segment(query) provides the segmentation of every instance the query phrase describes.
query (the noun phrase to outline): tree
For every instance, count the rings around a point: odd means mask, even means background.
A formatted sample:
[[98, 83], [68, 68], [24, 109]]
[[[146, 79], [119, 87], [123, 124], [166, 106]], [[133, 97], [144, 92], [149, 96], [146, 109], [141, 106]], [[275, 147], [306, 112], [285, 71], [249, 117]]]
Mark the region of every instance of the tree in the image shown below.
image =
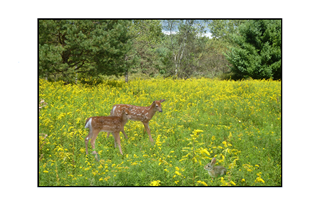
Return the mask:
[[224, 41], [220, 39], [214, 38], [207, 40], [203, 54], [202, 56], [201, 54], [201, 63], [206, 71], [207, 72], [203, 71], [203, 73], [210, 73], [210, 76], [215, 76], [220, 73], [224, 73], [228, 71], [229, 70], [228, 66], [228, 62], [223, 53], [227, 51], [227, 46], [228, 44]]
[[174, 67], [167, 71], [169, 75], [176, 75], [180, 78], [188, 78], [192, 74], [199, 69], [200, 66], [199, 61], [201, 57], [201, 52], [203, 51], [207, 37], [202, 37], [205, 32], [205, 26], [203, 21], [199, 20], [166, 20], [162, 22], [164, 28], [169, 34], [167, 40], [167, 48], [170, 49], [170, 52], [165, 52], [170, 55], [171, 55]]
[[238, 27], [245, 22], [247, 21], [245, 20], [213, 20], [209, 22], [208, 26], [210, 29], [211, 34], [212, 32], [212, 37], [220, 40], [226, 42], [224, 43], [232, 44], [234, 43], [231, 37], [234, 34], [238, 34]]
[[231, 48], [225, 55], [231, 65], [230, 68], [239, 78], [243, 78], [250, 77], [260, 79], [264, 78], [269, 79], [267, 78], [281, 79], [282, 75], [281, 62], [281, 20], [251, 20], [246, 22], [239, 27], [239, 34], [235, 34], [231, 37], [237, 46]]
[[158, 59], [156, 53], [156, 49], [159, 44], [163, 36], [161, 24], [160, 20], [133, 20], [129, 29], [129, 32], [132, 38], [133, 45], [132, 49], [129, 53], [129, 59], [135, 59], [135, 64], [130, 65], [133, 68], [128, 68], [128, 71], [134, 72], [134, 68], [139, 71], [147, 74], [152, 75], [155, 71], [159, 60]]
[[125, 57], [132, 45], [128, 30], [129, 21], [125, 20], [39, 20], [39, 76], [43, 77], [51, 75], [61, 75], [65, 81], [69, 77], [73, 77], [75, 73], [80, 74], [84, 74], [87, 76], [110, 75], [122, 75], [126, 70], [126, 64]]

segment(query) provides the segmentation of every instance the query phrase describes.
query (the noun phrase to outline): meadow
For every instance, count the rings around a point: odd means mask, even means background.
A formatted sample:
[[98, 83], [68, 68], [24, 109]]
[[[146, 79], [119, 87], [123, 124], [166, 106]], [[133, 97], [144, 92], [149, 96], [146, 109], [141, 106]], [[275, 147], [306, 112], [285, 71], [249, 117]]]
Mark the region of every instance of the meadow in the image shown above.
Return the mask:
[[[111, 80], [92, 86], [85, 84], [65, 85], [61, 82], [49, 82], [39, 78], [39, 152], [38, 167], [39, 186], [278, 186], [282, 186], [281, 167], [282, 163], [281, 122], [281, 81], [263, 80], [222, 81], [203, 78], [182, 80], [157, 78], [144, 80], [138, 79], [127, 83], [117, 80]], [[84, 138], [88, 135], [88, 129], [85, 129], [85, 122], [88, 117], [95, 116], [109, 116], [113, 104], [130, 104], [140, 106], [149, 106], [155, 100], [166, 99], [162, 104], [163, 113], [157, 112], [149, 123], [152, 137], [156, 143], [151, 143], [142, 123], [129, 120], [124, 129], [130, 139], [125, 139], [121, 132], [121, 144], [123, 155], [119, 154], [119, 149], [114, 147], [114, 139], [112, 135], [107, 139], [107, 132], [101, 132], [98, 136], [95, 145], [101, 161], [96, 161], [93, 155], [91, 145], [88, 144], [89, 155], [86, 155]], [[215, 156], [217, 160], [216, 165], [224, 166], [227, 170], [227, 174], [221, 177], [211, 178], [203, 167]]]

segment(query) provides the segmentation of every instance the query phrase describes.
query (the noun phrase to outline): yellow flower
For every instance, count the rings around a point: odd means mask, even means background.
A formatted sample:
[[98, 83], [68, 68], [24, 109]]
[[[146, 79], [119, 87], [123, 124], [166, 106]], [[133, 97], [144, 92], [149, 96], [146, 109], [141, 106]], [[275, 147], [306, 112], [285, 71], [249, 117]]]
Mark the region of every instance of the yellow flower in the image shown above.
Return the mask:
[[227, 145], [226, 141], [223, 141], [222, 143], [226, 148], [227, 146], [225, 145]]
[[261, 177], [257, 177], [255, 181], [256, 182], [260, 182], [265, 183], [265, 182]]
[[209, 186], [203, 181], [198, 181], [196, 182], [204, 185], [205, 186]]
[[155, 180], [157, 181], [152, 181], [150, 184], [150, 186], [160, 186], [160, 180]]
[[242, 179], [241, 182], [245, 182], [245, 179]]
[[199, 133], [204, 131], [203, 130], [199, 130], [198, 129], [194, 130], [195, 133]]
[[229, 182], [233, 185], [237, 185], [232, 181]]
[[48, 171], [46, 170], [43, 171], [44, 173], [48, 173]]
[[182, 174], [177, 171], [175, 171], [175, 175], [176, 174], [180, 176]]
[[206, 150], [208, 149], [202, 149], [201, 151], [202, 155], [204, 153], [208, 155], [209, 157], [210, 155], [210, 153]]

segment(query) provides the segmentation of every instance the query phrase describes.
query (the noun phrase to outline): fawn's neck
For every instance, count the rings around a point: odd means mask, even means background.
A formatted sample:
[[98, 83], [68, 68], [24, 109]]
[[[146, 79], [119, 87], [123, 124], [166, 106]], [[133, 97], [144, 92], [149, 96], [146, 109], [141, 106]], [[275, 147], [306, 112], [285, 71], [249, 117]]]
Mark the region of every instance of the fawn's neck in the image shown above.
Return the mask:
[[128, 120], [129, 119], [125, 117], [125, 114], [123, 114], [120, 118], [121, 125], [122, 123], [124, 125]]
[[147, 110], [148, 110], [148, 115], [147, 115], [149, 118], [150, 119], [153, 117], [156, 112], [155, 105], [153, 104], [149, 106]]

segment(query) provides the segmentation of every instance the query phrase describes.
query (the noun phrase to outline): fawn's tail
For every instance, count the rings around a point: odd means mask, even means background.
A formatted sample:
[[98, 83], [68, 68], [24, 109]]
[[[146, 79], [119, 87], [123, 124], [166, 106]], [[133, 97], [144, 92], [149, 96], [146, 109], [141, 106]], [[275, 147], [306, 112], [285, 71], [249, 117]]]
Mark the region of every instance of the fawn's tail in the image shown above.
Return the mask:
[[88, 118], [86, 121], [85, 128], [89, 128], [91, 131], [91, 126], [92, 118]]

